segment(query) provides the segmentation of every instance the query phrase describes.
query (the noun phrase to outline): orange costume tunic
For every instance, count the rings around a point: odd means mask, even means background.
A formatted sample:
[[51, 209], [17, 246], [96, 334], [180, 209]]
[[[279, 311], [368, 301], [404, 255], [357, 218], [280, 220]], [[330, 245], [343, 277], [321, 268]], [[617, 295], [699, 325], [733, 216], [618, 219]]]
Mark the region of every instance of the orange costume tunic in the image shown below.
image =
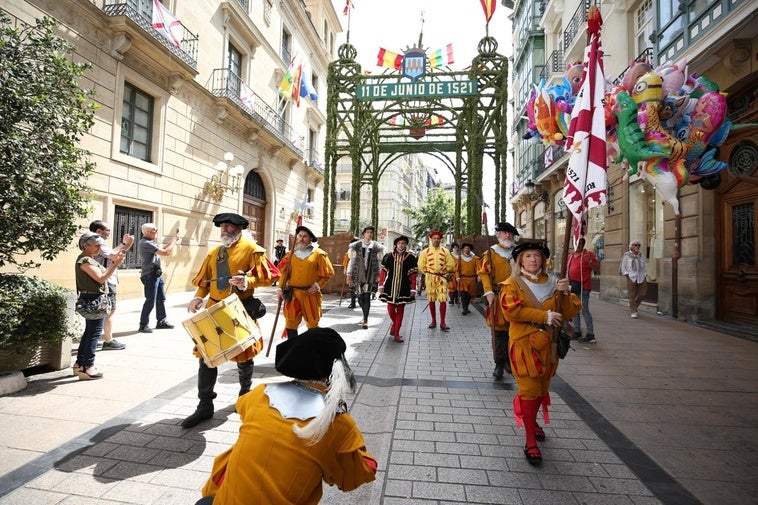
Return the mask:
[[[512, 268], [512, 249], [506, 249], [497, 244], [495, 244], [482, 254], [479, 263], [478, 274], [482, 284], [484, 293], [493, 292], [497, 299], [497, 295], [500, 290], [500, 284], [511, 276]], [[495, 319], [495, 329], [501, 331], [506, 331], [508, 328], [508, 322], [498, 306]], [[488, 306], [487, 311], [487, 322], [488, 326], [492, 326], [492, 306]]]
[[312, 247], [306, 254], [296, 251], [290, 251], [279, 265], [281, 278], [286, 280], [286, 286], [293, 288], [291, 301], [283, 303], [283, 312], [287, 329], [296, 329], [304, 318], [307, 328], [317, 327], [322, 314], [322, 295], [320, 291], [313, 293], [306, 292], [315, 282], [322, 288], [334, 274], [334, 270], [327, 253], [320, 248]]
[[448, 298], [448, 286], [447, 276], [455, 271], [455, 262], [453, 257], [449, 250], [442, 246], [436, 247], [430, 246], [419, 253], [418, 264], [418, 270], [424, 274], [425, 278], [425, 288], [427, 291], [427, 300], [430, 302], [446, 302]]
[[[453, 298], [455, 291], [463, 291], [463, 289], [459, 286], [457, 281], [454, 279], [448, 282], [448, 296]], [[457, 273], [458, 263], [460, 260], [461, 254], [453, 251], [450, 251], [454, 261], [455, 265], [455, 270]], [[458, 275], [454, 274], [457, 279]]]
[[[558, 365], [558, 358], [551, 359], [551, 337], [547, 330], [548, 310], [561, 312], [565, 321], [569, 320], [581, 311], [581, 302], [574, 294], [564, 295], [556, 292], [557, 277], [541, 273], [535, 282], [522, 275], [525, 284], [533, 291], [537, 300], [541, 302], [541, 306], [537, 307], [532, 306], [527, 296], [513, 278], [500, 283], [499, 305], [510, 323], [508, 349], [512, 371], [517, 383], [519, 396], [527, 400], [543, 398], [543, 407], [547, 406], [547, 394], [551, 378], [555, 375]], [[561, 306], [556, 309], [559, 298], [563, 300]]]
[[[218, 257], [223, 247], [218, 246], [207, 254], [199, 270], [192, 283], [197, 289], [194, 296], [201, 298], [209, 296], [205, 307], [210, 307], [234, 293], [238, 294], [240, 300], [253, 296], [254, 288], [270, 286], [279, 276], [279, 271], [267, 257], [265, 249], [246, 237], [242, 236], [227, 249], [229, 273], [235, 275], [239, 271], [246, 272], [248, 286], [246, 292], [240, 292], [229, 283], [224, 289], [219, 289], [217, 281], [212, 281], [208, 284], [202, 281], [218, 278]], [[249, 360], [259, 349], [251, 348], [233, 358], [234, 361], [241, 362]], [[194, 352], [196, 357], [201, 358], [200, 354], [195, 348]]]
[[237, 400], [236, 407], [242, 422], [238, 440], [232, 447], [215, 458], [211, 475], [202, 491], [203, 496], [214, 496], [213, 505], [303, 505], [318, 504], [322, 496], [322, 481], [336, 486], [343, 491], [350, 491], [375, 479], [375, 473], [366, 460], [376, 460], [366, 449], [362, 434], [349, 412], [338, 414], [322, 439], [314, 445], [307, 445], [307, 441], [298, 437], [291, 429], [295, 423], [301, 426], [308, 422], [295, 418], [284, 418], [279, 411], [271, 407], [265, 391], [266, 384], [261, 384]]
[[462, 292], [467, 292], [473, 299], [476, 295], [477, 279], [477, 275], [479, 268], [479, 259], [476, 255], [472, 254], [468, 256], [461, 254], [460, 258], [456, 260], [456, 271], [455, 275], [457, 279], [460, 279], [458, 287], [458, 290]]

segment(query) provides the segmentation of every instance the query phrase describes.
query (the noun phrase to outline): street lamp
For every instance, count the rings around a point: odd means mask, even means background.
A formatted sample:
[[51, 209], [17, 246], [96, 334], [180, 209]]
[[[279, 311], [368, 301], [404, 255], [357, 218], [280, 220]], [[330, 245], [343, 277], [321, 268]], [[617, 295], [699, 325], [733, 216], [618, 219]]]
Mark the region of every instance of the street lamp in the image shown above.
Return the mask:
[[227, 191], [232, 194], [238, 192], [241, 186], [241, 176], [244, 171], [244, 167], [239, 164], [232, 166], [234, 158], [234, 154], [228, 151], [224, 155], [224, 161], [220, 161], [215, 165], [215, 172], [204, 185], [204, 192], [209, 195], [214, 201], [219, 202], [222, 200], [225, 191]]
[[530, 178], [525, 184], [526, 190], [529, 197], [531, 201], [540, 201], [548, 204], [548, 192], [544, 191], [535, 194], [536, 186], [537, 186]]

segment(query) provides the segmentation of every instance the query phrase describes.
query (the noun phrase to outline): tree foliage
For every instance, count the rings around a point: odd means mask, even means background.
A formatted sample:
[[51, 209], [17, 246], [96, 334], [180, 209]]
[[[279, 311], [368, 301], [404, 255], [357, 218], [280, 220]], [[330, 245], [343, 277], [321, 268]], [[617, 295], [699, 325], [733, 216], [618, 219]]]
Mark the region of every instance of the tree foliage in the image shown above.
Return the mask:
[[405, 209], [415, 223], [412, 228], [417, 241], [424, 242], [430, 231], [437, 230], [447, 233], [452, 231], [455, 208], [453, 197], [440, 188], [438, 188], [428, 193], [426, 202], [419, 209]]
[[49, 19], [38, 20], [36, 26], [22, 25], [16, 28], [0, 10], [0, 222], [0, 267], [9, 264], [23, 269], [40, 265], [23, 256], [36, 250], [44, 260], [51, 260], [68, 247], [77, 230], [76, 219], [88, 215], [88, 178], [95, 166], [88, 158], [89, 153], [77, 146], [78, 141], [92, 127], [95, 105], [90, 101], [95, 91], [83, 89], [78, 82], [90, 64], [73, 62], [75, 48], [54, 32], [55, 22]]

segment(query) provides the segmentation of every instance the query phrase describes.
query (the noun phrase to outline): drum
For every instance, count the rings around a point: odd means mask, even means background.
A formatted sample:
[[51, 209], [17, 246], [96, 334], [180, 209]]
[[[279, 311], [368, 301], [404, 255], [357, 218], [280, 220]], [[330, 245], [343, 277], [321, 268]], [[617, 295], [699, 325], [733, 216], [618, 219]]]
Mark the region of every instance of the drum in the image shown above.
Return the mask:
[[194, 342], [206, 365], [212, 368], [233, 358], [244, 351], [250, 349], [254, 356], [263, 348], [263, 338], [257, 323], [248, 315], [237, 295], [233, 294], [210, 307], [204, 309], [182, 323]]

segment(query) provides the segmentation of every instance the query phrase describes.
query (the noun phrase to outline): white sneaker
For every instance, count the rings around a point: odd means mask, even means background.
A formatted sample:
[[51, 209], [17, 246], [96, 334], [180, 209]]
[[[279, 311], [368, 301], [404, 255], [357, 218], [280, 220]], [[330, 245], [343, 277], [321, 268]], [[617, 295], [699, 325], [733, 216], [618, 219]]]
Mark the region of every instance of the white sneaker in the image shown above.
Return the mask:
[[638, 318], [639, 316], [637, 312], [632, 312], [631, 314], [631, 318]]

